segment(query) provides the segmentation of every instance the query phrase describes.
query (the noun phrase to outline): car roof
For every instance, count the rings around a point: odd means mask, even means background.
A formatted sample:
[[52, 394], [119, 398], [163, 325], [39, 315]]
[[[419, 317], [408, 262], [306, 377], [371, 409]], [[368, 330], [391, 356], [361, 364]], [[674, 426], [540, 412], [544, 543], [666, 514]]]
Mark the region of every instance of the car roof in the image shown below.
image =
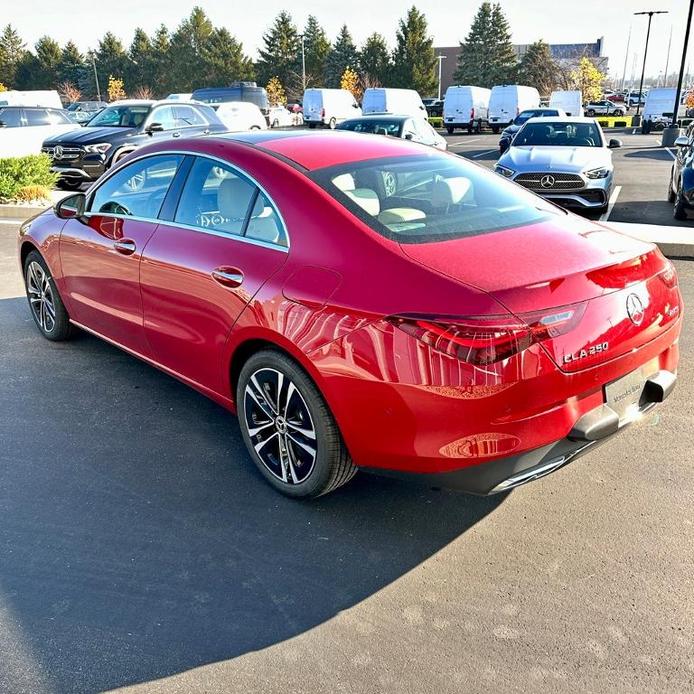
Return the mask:
[[276, 156], [281, 159], [287, 159], [307, 170], [312, 170], [373, 159], [405, 156], [422, 155], [422, 146], [398, 138], [376, 137], [366, 137], [362, 134], [346, 130], [324, 131], [319, 132], [306, 130], [288, 131], [268, 130], [264, 131], [232, 133], [204, 137], [206, 141], [213, 139], [220, 141], [236, 141], [246, 143]]
[[342, 122], [366, 121], [401, 120], [412, 118], [412, 116], [383, 112], [381, 113], [375, 113], [365, 114], [361, 116], [357, 116], [347, 119]]
[[[572, 123], [585, 124], [590, 123], [598, 125], [595, 118], [574, 116], [556, 116], [556, 121], [563, 123]], [[551, 118], [543, 117], [534, 117], [527, 120], [525, 124], [539, 123], [546, 125], [551, 124]]]

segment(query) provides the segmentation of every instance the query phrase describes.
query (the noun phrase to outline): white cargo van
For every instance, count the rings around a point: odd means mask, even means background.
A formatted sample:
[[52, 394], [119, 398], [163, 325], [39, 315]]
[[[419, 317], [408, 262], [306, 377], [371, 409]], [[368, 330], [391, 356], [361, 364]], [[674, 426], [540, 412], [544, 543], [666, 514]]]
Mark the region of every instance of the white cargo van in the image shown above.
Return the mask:
[[305, 90], [302, 101], [304, 122], [314, 129], [318, 125], [327, 126], [334, 129], [337, 124], [349, 118], [360, 116], [362, 112], [350, 90], [337, 89], [312, 88]]
[[509, 125], [521, 111], [533, 108], [539, 108], [540, 98], [538, 91], [533, 87], [518, 85], [497, 85], [492, 88], [489, 105], [489, 123], [494, 133], [498, 133], [501, 128]]
[[443, 108], [443, 121], [448, 133], [452, 134], [456, 128], [467, 129], [470, 134], [474, 130], [479, 131], [488, 120], [488, 113], [491, 90], [473, 86], [451, 86], [446, 90]]
[[[650, 121], [655, 125], [666, 125], [671, 122], [676, 96], [676, 88], [653, 88], [647, 94], [643, 111], [643, 121]], [[678, 114], [678, 118], [684, 116], [686, 112], [686, 108], [680, 103]]]
[[549, 103], [549, 107], [563, 110], [567, 116], [579, 117], [583, 115], [583, 105], [582, 92], [579, 90], [556, 90], [551, 93]]
[[15, 106], [42, 107], [62, 109], [63, 107], [60, 97], [57, 91], [53, 90], [38, 90], [26, 91], [8, 90], [0, 93], [0, 106]]
[[406, 115], [428, 119], [427, 111], [418, 92], [410, 89], [380, 88], [369, 88], [365, 90], [362, 102], [363, 114], [378, 113], [389, 113], [395, 115]]

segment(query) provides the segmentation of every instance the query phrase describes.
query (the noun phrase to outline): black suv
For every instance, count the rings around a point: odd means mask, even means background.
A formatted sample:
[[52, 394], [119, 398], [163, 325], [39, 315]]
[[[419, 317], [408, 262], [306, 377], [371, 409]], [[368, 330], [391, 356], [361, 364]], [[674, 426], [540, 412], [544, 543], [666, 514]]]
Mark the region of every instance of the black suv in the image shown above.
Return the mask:
[[223, 132], [227, 130], [212, 108], [203, 104], [168, 101], [139, 101], [129, 100], [114, 103], [102, 111], [80, 129], [47, 139], [43, 144], [42, 151], [52, 157], [53, 163], [52, 170], [61, 175], [59, 186], [71, 190], [78, 189], [83, 183], [94, 181], [116, 162], [139, 147], [154, 141], [215, 132]]

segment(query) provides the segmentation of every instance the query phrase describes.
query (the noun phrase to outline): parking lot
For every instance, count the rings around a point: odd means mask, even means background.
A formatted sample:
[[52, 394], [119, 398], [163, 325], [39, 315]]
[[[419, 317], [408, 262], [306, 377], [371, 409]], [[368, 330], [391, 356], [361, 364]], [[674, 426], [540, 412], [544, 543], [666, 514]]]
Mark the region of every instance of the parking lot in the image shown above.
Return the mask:
[[[685, 323], [678, 388], [664, 408], [588, 455], [554, 474], [501, 497], [479, 498], [361, 474], [337, 493], [309, 504], [285, 500], [266, 485], [248, 459], [235, 420], [225, 411], [169, 377], [97, 339], [83, 334], [71, 343], [51, 344], [39, 336], [29, 314], [15, 257], [16, 224], [0, 223], [0, 553], [0, 691], [36, 693], [100, 691], [122, 687], [151, 692], [368, 692], [555, 691], [684, 692], [694, 687], [694, 550], [692, 454], [694, 447], [693, 326]], [[623, 135], [625, 147], [615, 154], [620, 192], [609, 219], [671, 222], [671, 207], [664, 201], [670, 154], [656, 147], [657, 137]], [[491, 167], [497, 137], [457, 135], [449, 139], [455, 150]], [[677, 261], [685, 302], [694, 305], [694, 262]]]

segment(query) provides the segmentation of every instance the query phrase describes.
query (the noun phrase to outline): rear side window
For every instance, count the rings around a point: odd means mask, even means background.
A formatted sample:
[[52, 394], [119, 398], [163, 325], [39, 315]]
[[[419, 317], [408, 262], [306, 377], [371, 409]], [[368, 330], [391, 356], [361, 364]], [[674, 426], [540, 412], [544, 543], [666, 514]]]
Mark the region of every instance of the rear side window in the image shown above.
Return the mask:
[[349, 210], [381, 235], [402, 243], [423, 243], [467, 237], [508, 228], [531, 225], [565, 213], [547, 202], [497, 175], [454, 156], [434, 152], [425, 155], [381, 159], [338, 166], [313, 172], [313, 178]]
[[38, 126], [51, 125], [55, 123], [55, 119], [52, 119], [49, 113], [46, 109], [25, 109], [25, 117], [29, 126]]
[[17, 108], [0, 108], [0, 125], [3, 127], [19, 127], [22, 125], [21, 120], [21, 110]]
[[107, 179], [93, 194], [89, 208], [91, 214], [103, 214], [135, 217], [153, 220], [157, 218], [169, 187], [183, 159], [182, 155], [167, 154], [144, 158], [124, 167]]
[[206, 121], [196, 109], [190, 106], [184, 105], [178, 105], [174, 107], [176, 123], [176, 127], [181, 128], [196, 126], [202, 126], [206, 125]]
[[176, 212], [174, 221], [185, 225], [235, 236], [241, 236], [258, 241], [287, 247], [286, 233], [274, 206], [265, 195], [251, 180], [235, 169], [215, 160], [197, 157], [189, 173]]

